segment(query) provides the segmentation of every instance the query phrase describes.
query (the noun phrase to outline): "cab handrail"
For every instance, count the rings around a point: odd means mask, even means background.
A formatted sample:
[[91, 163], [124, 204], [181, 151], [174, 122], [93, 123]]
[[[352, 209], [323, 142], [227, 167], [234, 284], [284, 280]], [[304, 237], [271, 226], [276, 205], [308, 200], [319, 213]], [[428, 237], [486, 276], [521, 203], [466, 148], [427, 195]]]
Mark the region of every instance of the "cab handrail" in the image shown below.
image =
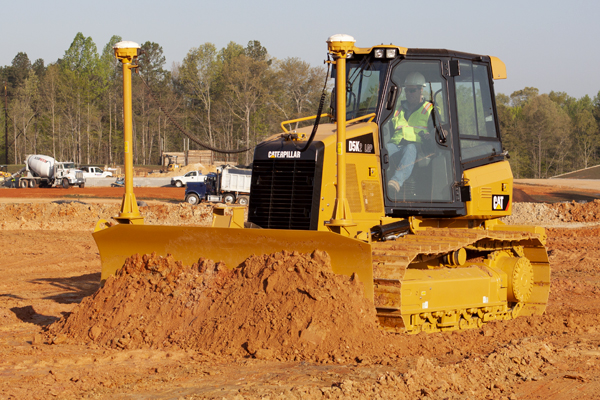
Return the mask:
[[[285, 127], [284, 125], [299, 122], [305, 121], [317, 118], [317, 114], [312, 116], [299, 118], [290, 120], [284, 121], [281, 123], [281, 127], [285, 133], [289, 133], [289, 132]], [[328, 117], [332, 118], [334, 117], [330, 114], [328, 113], [324, 113], [320, 115], [321, 119], [323, 117]]]
[[346, 125], [348, 125], [356, 122], [361, 120], [369, 118], [368, 122], [370, 122], [375, 118], [376, 114], [377, 113], [371, 113], [349, 120], [350, 121], [346, 121]]
[[[317, 114], [312, 116], [299, 118], [285, 121], [281, 122], [281, 129], [286, 133], [290, 133], [285, 127], [285, 125], [309, 120], [317, 118]], [[371, 118], [367, 121], [370, 122], [376, 117], [376, 113], [371, 113], [353, 119], [346, 122], [346, 124], [350, 124], [364, 119]], [[333, 118], [333, 114], [325, 113], [319, 117], [328, 117]]]

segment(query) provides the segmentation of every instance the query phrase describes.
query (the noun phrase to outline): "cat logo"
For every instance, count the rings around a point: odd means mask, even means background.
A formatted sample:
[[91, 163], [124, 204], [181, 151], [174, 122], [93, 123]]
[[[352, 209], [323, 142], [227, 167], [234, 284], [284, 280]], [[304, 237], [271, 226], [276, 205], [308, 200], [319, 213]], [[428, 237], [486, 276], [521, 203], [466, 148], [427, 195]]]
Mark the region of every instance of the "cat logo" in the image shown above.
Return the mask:
[[492, 198], [492, 210], [497, 211], [506, 211], [508, 208], [510, 201], [510, 196], [506, 195], [493, 195]]

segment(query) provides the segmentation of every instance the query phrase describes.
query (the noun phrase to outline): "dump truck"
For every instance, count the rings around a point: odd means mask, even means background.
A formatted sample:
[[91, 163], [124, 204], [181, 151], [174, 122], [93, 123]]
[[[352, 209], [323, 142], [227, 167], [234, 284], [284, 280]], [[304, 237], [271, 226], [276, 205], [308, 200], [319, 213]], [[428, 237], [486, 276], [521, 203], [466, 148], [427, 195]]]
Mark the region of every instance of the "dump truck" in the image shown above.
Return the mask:
[[229, 166], [222, 166], [217, 168], [217, 173], [212, 173], [208, 174], [203, 182], [188, 182], [186, 186], [185, 199], [186, 202], [195, 205], [202, 201], [215, 202], [223, 202], [227, 204], [231, 204], [236, 203], [242, 205], [248, 205], [251, 184], [252, 170], [243, 168], [237, 168]]
[[[381, 328], [413, 334], [477, 328], [488, 322], [544, 313], [550, 292], [550, 268], [545, 244], [547, 237], [542, 227], [505, 225], [500, 219], [511, 214], [513, 202], [513, 180], [507, 152], [503, 150], [495, 102], [494, 80], [507, 78], [505, 64], [496, 57], [441, 49], [422, 49], [388, 45], [357, 47], [353, 38], [345, 34], [331, 36], [327, 41], [335, 83], [329, 112], [281, 123], [283, 132], [269, 137], [255, 148], [247, 222], [242, 209], [233, 207], [233, 214], [216, 213], [211, 227], [146, 226], [135, 204], [132, 184], [127, 187], [117, 225], [100, 219], [93, 235], [99, 249], [102, 265], [101, 279], [108, 279], [133, 253], [169, 255], [190, 265], [201, 257], [224, 261], [232, 269], [252, 254], [268, 254], [282, 250], [308, 252], [318, 249], [329, 253], [333, 272], [357, 277], [363, 284], [365, 296], [373, 302]], [[114, 48], [123, 65], [124, 93], [131, 93], [130, 79], [138, 48], [127, 42]], [[297, 121], [315, 119], [314, 126], [289, 130]], [[417, 116], [407, 113], [413, 97], [418, 96]], [[130, 140], [130, 130], [125, 130], [125, 141]]]
[[78, 186], [82, 189], [85, 185], [85, 179], [81, 170], [75, 168], [73, 163], [67, 163], [57, 162], [53, 157], [42, 155], [29, 155], [25, 162], [25, 167], [17, 173], [21, 174], [19, 180], [19, 188], [52, 187], [62, 186], [64, 188], [68, 188], [72, 186]]

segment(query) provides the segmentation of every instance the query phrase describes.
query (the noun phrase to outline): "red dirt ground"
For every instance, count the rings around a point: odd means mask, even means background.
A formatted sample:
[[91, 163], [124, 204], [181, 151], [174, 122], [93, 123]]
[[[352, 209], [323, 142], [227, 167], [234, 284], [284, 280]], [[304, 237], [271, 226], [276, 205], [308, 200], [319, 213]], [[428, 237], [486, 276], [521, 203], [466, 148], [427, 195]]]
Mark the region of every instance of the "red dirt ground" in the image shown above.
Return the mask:
[[546, 184], [524, 184], [514, 183], [514, 191], [515, 201], [538, 202], [554, 203], [568, 201], [592, 201], [600, 198], [600, 184], [597, 184], [598, 189], [589, 189], [578, 187], [560, 186], [555, 184], [554, 180], [537, 180]]
[[[250, 258], [234, 272], [205, 259], [190, 267], [171, 260], [148, 257], [131, 259], [123, 273], [100, 290], [100, 261], [90, 230], [101, 213], [114, 213], [115, 204], [83, 198], [71, 204], [31, 204], [33, 197], [0, 205], [0, 259], [0, 387], [0, 399], [47, 398], [216, 399], [541, 399], [600, 398], [600, 203], [547, 205], [543, 214], [562, 220], [565, 227], [548, 229], [548, 248], [552, 271], [551, 292], [546, 315], [485, 324], [483, 328], [461, 332], [411, 335], [385, 333], [375, 329], [372, 312], [363, 302], [360, 287], [350, 278], [330, 274], [326, 255], [285, 253]], [[165, 217], [170, 224], [183, 223], [200, 211], [198, 224], [207, 224], [206, 209], [162, 202], [144, 209], [158, 221]], [[18, 191], [41, 190], [46, 197], [54, 194], [52, 189], [18, 189]], [[55, 190], [73, 193], [89, 189]], [[171, 201], [181, 200], [173, 190]], [[519, 207], [530, 215], [533, 208]]]

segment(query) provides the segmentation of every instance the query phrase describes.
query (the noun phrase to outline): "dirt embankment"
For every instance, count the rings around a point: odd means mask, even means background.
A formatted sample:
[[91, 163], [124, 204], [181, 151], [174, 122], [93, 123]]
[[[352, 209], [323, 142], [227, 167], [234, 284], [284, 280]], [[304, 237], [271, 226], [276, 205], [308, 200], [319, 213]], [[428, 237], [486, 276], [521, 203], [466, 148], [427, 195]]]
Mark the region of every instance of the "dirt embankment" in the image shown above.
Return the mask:
[[[109, 221], [120, 214], [120, 205], [115, 203], [85, 203], [77, 201], [58, 201], [49, 203], [26, 203], [18, 204], [14, 203], [0, 204], [0, 229], [8, 230], [23, 229], [65, 230], [87, 230], [92, 231], [100, 218]], [[140, 207], [140, 211], [146, 224], [163, 225], [188, 225], [211, 226], [213, 205], [203, 204], [195, 206], [186, 203], [172, 204], [162, 203]]]
[[600, 200], [595, 200], [591, 202], [564, 202], [551, 204], [543, 203], [513, 203], [513, 215], [502, 219], [506, 224], [516, 225], [565, 226], [572, 223], [591, 224], [600, 222]]
[[[109, 220], [119, 214], [120, 207], [118, 203], [83, 202], [76, 200], [59, 200], [47, 203], [0, 203], [0, 229], [8, 230], [19, 229], [72, 230], [92, 230], [99, 219]], [[592, 202], [582, 203], [577, 202], [548, 204], [540, 203], [513, 203], [513, 215], [502, 219], [505, 223], [516, 225], [540, 225], [549, 227], [575, 223], [588, 224], [594, 224], [600, 222], [600, 199]], [[195, 206], [184, 203], [157, 203], [139, 207], [146, 224], [211, 226], [213, 204], [202, 204]]]

